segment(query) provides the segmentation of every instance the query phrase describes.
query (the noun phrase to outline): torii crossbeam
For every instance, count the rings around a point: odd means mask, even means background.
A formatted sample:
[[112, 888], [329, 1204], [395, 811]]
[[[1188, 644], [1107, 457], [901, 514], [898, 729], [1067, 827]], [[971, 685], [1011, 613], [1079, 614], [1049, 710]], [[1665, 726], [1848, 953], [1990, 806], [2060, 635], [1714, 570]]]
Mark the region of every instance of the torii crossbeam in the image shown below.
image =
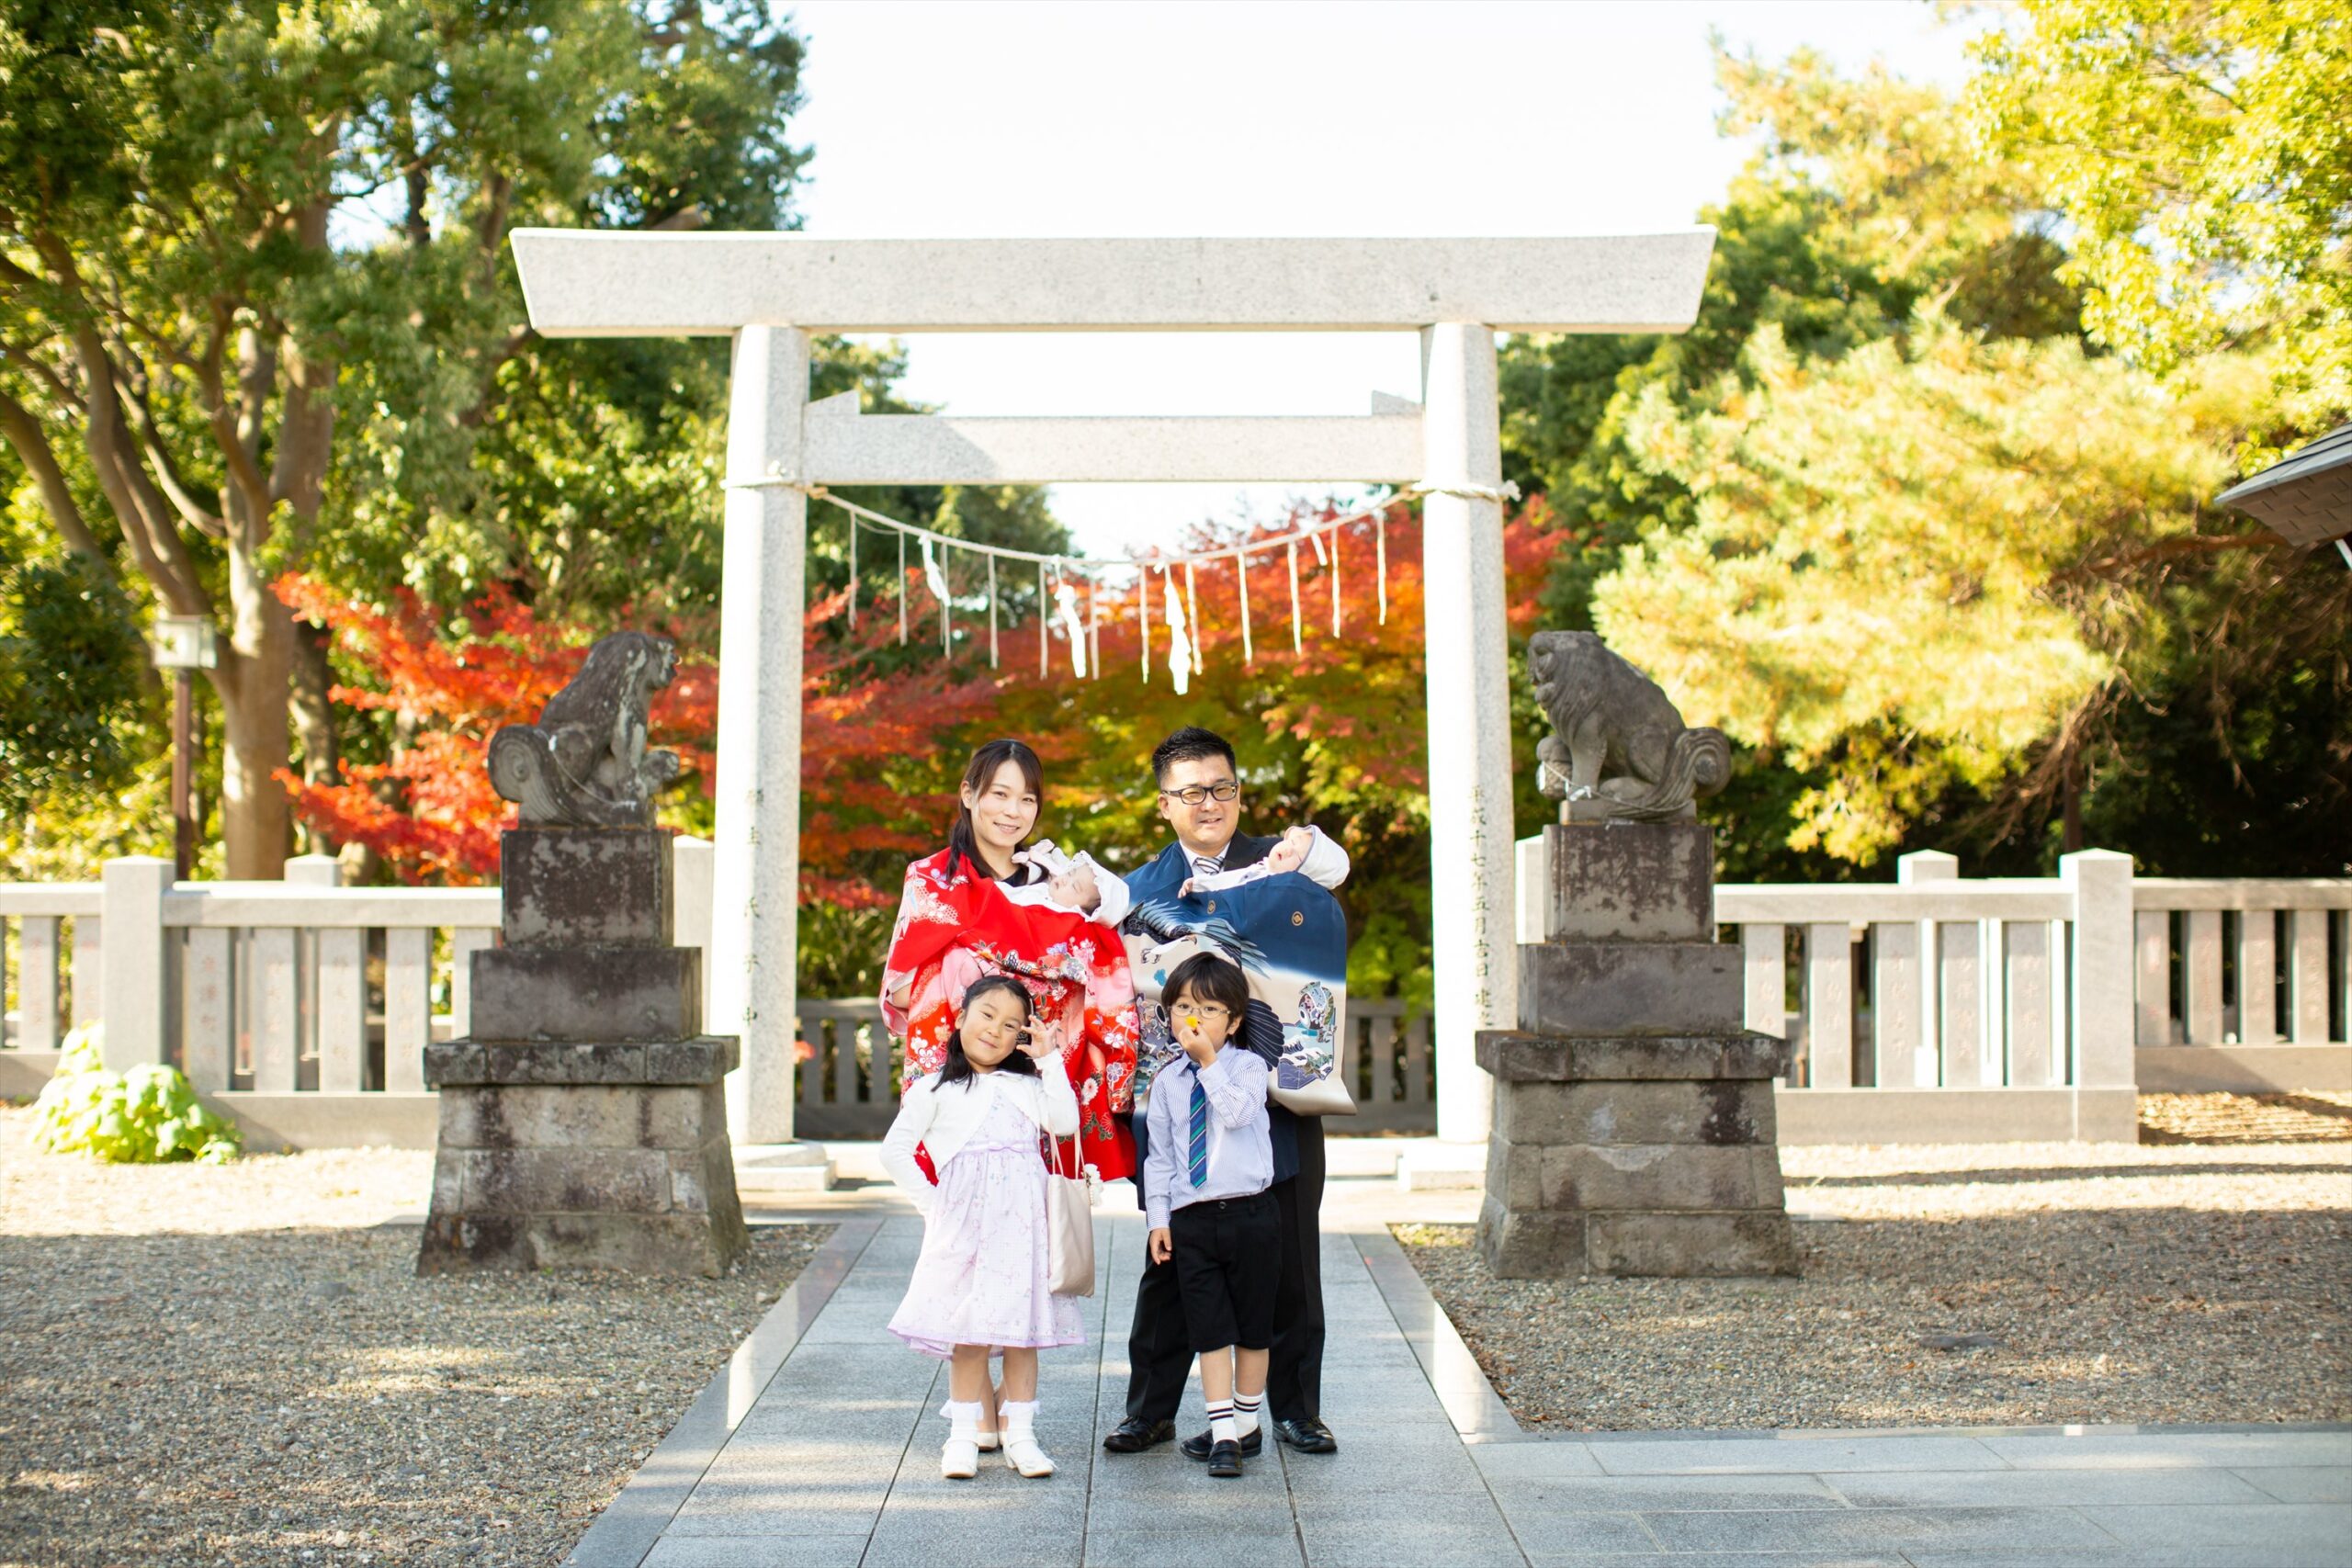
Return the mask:
[[[1412, 481], [1424, 486], [1424, 566], [1439, 1131], [1449, 1141], [1486, 1136], [1493, 1090], [1471, 1054], [1475, 1031], [1516, 1024], [1512, 803], [1495, 333], [1676, 333], [1695, 320], [1713, 235], [1708, 229], [1650, 236], [1521, 239], [826, 240], [788, 233], [662, 234], [521, 229], [512, 238], [533, 327], [547, 336], [729, 335], [733, 340], [723, 563], [710, 1029], [741, 1035], [744, 1065], [729, 1083], [729, 1129], [739, 1146], [792, 1140], [805, 494], [796, 484], [1100, 481]], [[860, 416], [844, 399], [808, 401], [811, 334], [955, 331], [1418, 331], [1423, 339], [1421, 404], [1375, 396], [1366, 416], [1284, 418]]]

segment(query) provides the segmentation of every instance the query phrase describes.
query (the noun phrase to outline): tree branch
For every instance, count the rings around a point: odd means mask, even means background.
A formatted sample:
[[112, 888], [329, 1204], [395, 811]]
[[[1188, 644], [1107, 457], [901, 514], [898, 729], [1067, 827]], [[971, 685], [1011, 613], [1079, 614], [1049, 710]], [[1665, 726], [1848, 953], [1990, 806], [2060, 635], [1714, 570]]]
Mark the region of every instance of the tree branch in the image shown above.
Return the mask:
[[218, 500], [209, 508], [185, 481], [157, 426], [146, 394], [136, 383], [118, 389], [136, 415], [135, 428], [160, 490], [185, 521], [213, 538], [226, 538], [226, 522], [217, 514]]
[[35, 414], [0, 388], [0, 428], [38, 485], [45, 507], [70, 549], [96, 563], [110, 582], [119, 580], [115, 565], [109, 555], [90, 531]]
[[[288, 373], [269, 493], [273, 503], [289, 503], [305, 524], [318, 516], [329, 459], [335, 409], [334, 395], [334, 366], [330, 358], [313, 359], [289, 333], [282, 337], [279, 353]], [[313, 201], [296, 214], [295, 231], [306, 250], [323, 251], [327, 243], [327, 204]]]
[[476, 238], [481, 261], [481, 278], [485, 290], [493, 284], [513, 190], [512, 176], [497, 173], [485, 181], [486, 198], [483, 210], [476, 225]]
[[458, 424], [465, 429], [477, 429], [485, 422], [496, 400], [496, 373], [500, 367], [538, 337], [535, 330], [526, 324], [516, 328], [492, 352], [484, 364], [481, 379], [481, 393], [475, 403], [458, 415]]
[[236, 328], [240, 363], [238, 397], [232, 400], [227, 389], [224, 367], [225, 342], [232, 319], [223, 302], [215, 302], [215, 334], [198, 379], [206, 396], [208, 419], [239, 504], [227, 509], [248, 547], [257, 543], [269, 509], [269, 486], [254, 455], [258, 446], [258, 421], [253, 414], [257, 394], [266, 395], [269, 381], [261, 378], [256, 362], [262, 352], [252, 327]]
[[2268, 551], [2291, 547], [2276, 536], [2264, 533], [2223, 536], [2190, 535], [2164, 540], [2140, 549], [2086, 560], [2052, 574], [2052, 583], [2109, 576], [2159, 560], [2239, 549]]
[[15, 364], [40, 381], [62, 407], [77, 413], [86, 412], [84, 400], [54, 368], [25, 349], [13, 344], [0, 344], [0, 359]]
[[210, 604], [160, 493], [130, 447], [125, 419], [117, 392], [119, 371], [105, 345], [87, 288], [63, 240], [53, 232], [42, 231], [27, 236], [76, 304], [69, 333], [85, 387], [85, 438], [101, 487], [115, 511], [127, 544], [161, 598], [176, 614], [209, 614]]

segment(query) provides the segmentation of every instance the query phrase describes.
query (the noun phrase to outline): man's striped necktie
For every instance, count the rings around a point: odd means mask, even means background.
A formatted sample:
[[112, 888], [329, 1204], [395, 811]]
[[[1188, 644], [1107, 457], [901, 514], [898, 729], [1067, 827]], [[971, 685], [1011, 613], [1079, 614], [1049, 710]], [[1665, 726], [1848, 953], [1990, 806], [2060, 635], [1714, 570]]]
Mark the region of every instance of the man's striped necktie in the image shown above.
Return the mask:
[[1204, 1184], [1208, 1167], [1208, 1128], [1207, 1098], [1196, 1067], [1193, 1073], [1189, 1106], [1188, 1171], [1191, 1185], [1197, 1190]]

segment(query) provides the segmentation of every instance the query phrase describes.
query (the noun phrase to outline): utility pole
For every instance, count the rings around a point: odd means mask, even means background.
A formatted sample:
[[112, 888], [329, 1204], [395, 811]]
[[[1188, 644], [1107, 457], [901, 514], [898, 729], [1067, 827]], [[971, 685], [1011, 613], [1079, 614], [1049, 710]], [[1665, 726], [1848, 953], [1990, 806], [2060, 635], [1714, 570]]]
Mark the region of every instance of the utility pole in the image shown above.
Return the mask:
[[198, 830], [193, 804], [195, 752], [193, 676], [196, 670], [214, 668], [217, 662], [216, 629], [210, 618], [202, 616], [158, 616], [155, 625], [154, 660], [158, 668], [174, 672], [173, 750], [171, 807], [175, 820], [175, 874], [176, 880], [187, 880], [191, 874]]

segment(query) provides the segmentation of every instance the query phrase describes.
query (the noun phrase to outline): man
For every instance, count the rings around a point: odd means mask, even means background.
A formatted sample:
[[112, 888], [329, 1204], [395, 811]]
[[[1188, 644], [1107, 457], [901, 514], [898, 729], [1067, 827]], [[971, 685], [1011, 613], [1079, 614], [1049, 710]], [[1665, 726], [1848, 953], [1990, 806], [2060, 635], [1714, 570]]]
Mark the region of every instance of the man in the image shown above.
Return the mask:
[[[1326, 1178], [1321, 1119], [1297, 1116], [1279, 1105], [1269, 1107], [1275, 1180], [1271, 1188], [1281, 1217], [1282, 1251], [1266, 1404], [1279, 1439], [1305, 1453], [1334, 1453], [1337, 1440], [1319, 1418], [1319, 1382], [1325, 1331], [1319, 1273], [1319, 1205]], [[1328, 889], [1342, 885], [1350, 868], [1345, 849], [1313, 827], [1290, 829], [1276, 839], [1242, 834], [1237, 762], [1231, 745], [1210, 730], [1188, 726], [1170, 734], [1151, 754], [1159, 811], [1176, 840], [1132, 880], [1168, 882], [1227, 873], [1263, 863], [1271, 872], [1296, 871]], [[1129, 1342], [1131, 1371], [1125, 1420], [1103, 1438], [1106, 1450], [1138, 1452], [1171, 1438], [1191, 1361], [1180, 1289], [1172, 1263], [1146, 1261]], [[1128, 908], [1127, 888], [1104, 889], [1102, 919]], [[1209, 1458], [1209, 1445], [1195, 1438], [1184, 1446], [1196, 1458]], [[1262, 1438], [1255, 1434], [1242, 1445], [1244, 1453], [1257, 1452]]]

